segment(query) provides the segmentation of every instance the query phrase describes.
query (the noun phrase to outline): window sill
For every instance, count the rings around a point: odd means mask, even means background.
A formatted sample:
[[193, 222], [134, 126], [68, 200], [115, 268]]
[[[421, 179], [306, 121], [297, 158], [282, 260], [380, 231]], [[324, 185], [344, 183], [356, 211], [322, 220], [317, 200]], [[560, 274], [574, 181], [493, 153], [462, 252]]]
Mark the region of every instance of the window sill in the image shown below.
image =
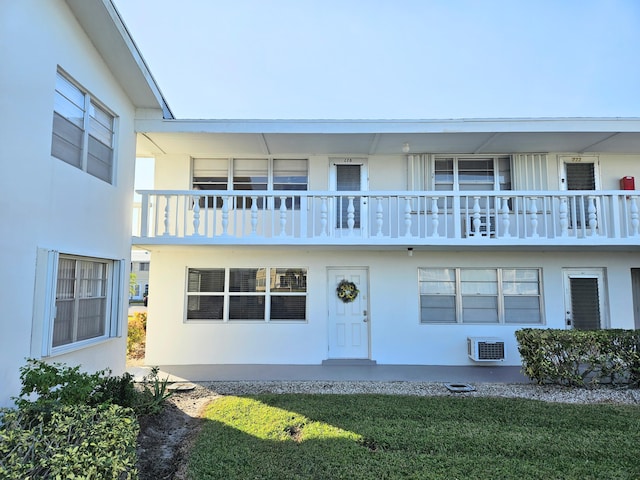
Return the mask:
[[52, 348], [48, 354], [49, 355], [43, 355], [44, 358], [51, 358], [64, 355], [85, 349], [108, 343], [109, 342], [121, 337], [113, 337], [103, 336], [99, 337], [90, 339], [58, 347]]

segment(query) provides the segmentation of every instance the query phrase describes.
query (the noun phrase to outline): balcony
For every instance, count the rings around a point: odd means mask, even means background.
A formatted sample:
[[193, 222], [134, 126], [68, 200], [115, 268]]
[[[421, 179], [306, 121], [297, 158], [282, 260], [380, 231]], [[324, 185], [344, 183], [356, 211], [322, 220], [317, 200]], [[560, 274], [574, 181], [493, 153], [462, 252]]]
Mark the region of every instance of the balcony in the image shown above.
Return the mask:
[[137, 226], [133, 241], [134, 245], [341, 245], [384, 246], [520, 246], [524, 247], [575, 246], [640, 246], [638, 202], [638, 195], [628, 191], [516, 191], [439, 192], [379, 191], [356, 192], [316, 191], [312, 192], [234, 191], [206, 191], [140, 190], [141, 203], [134, 213], [134, 222]]

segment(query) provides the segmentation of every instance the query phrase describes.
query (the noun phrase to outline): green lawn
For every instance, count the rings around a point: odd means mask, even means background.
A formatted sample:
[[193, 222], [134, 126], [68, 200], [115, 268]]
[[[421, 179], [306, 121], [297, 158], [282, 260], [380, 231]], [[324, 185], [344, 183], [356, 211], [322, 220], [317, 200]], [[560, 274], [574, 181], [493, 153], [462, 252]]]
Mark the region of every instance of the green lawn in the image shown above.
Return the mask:
[[383, 395], [300, 395], [286, 394], [220, 398], [211, 403], [206, 412], [207, 421], [192, 451], [189, 461], [189, 478], [198, 480], [211, 479], [439, 479], [640, 479], [640, 406], [554, 404], [518, 399], [387, 396]]

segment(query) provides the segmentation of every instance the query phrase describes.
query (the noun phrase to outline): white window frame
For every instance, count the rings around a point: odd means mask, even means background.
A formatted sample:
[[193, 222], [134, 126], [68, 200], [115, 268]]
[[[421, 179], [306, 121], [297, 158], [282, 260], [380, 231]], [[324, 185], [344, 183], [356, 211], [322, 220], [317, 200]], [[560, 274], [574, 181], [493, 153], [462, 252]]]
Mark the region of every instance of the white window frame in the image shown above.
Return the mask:
[[[94, 97], [67, 74], [60, 69], [57, 71], [55, 95], [61, 102], [75, 105], [82, 113], [81, 125], [77, 125], [62, 112], [57, 111], [56, 106], [54, 106], [52, 133], [52, 156], [89, 174], [113, 186], [115, 175], [117, 116], [101, 102]], [[82, 132], [81, 145], [77, 146], [80, 150], [80, 165], [76, 165], [55, 154], [54, 150], [55, 138], [59, 136], [56, 130], [56, 115], [60, 116], [63, 120], [73, 124]], [[108, 178], [91, 171], [91, 165], [89, 161], [89, 156], [91, 152], [90, 141], [93, 141], [110, 151], [110, 163], [108, 167]], [[82, 105], [75, 104], [62, 93], [62, 82], [67, 86], [73, 88], [78, 96], [82, 96]], [[102, 112], [110, 121], [110, 125], [106, 125], [99, 120], [100, 115], [92, 115], [95, 110]], [[106, 138], [109, 143], [104, 143]], [[99, 129], [102, 133], [98, 133]]]
[[[126, 262], [122, 259], [119, 260], [67, 253], [62, 253], [56, 250], [39, 249], [37, 258], [34, 319], [34, 327], [32, 337], [32, 356], [48, 357], [66, 353], [108, 341], [109, 339], [122, 336], [122, 311], [124, 303], [124, 287]], [[60, 257], [104, 263], [106, 267], [106, 304], [103, 335], [58, 346], [53, 348], [53, 336], [56, 313], [56, 298], [58, 278], [58, 265]]]
[[[533, 325], [545, 325], [542, 277], [542, 269], [535, 267], [490, 267], [486, 268], [478, 267], [419, 267], [418, 271], [419, 303], [419, 323], [422, 325], [472, 325], [485, 326], [506, 325], [510, 326]], [[538, 300], [540, 316], [539, 322], [506, 322], [505, 303], [504, 298], [514, 296], [505, 293], [503, 285], [503, 272], [506, 270], [536, 270], [538, 273]], [[493, 294], [479, 295], [481, 296], [497, 298], [497, 322], [463, 322], [463, 299], [461, 275], [462, 271], [496, 271], [496, 278], [497, 294]], [[455, 282], [454, 293], [446, 296], [454, 296], [455, 314], [455, 322], [431, 321], [422, 319], [422, 296], [427, 294], [422, 292], [420, 276], [420, 270], [451, 270], [455, 271]], [[528, 297], [532, 297], [535, 295], [522, 295]]]
[[[235, 191], [234, 186], [234, 164], [236, 160], [243, 161], [267, 161], [267, 186], [266, 190], [275, 198], [280, 191], [282, 195], [291, 196], [309, 190], [309, 159], [299, 157], [289, 158], [282, 156], [275, 157], [239, 157], [235, 158], [221, 157], [192, 157], [191, 162], [191, 172], [190, 179], [192, 188], [201, 190], [209, 195], [223, 195], [216, 192]], [[300, 190], [273, 189], [275, 184], [280, 182], [274, 182], [276, 172], [274, 165], [278, 160], [297, 160], [306, 162], [306, 183], [296, 183], [293, 185], [305, 185], [306, 189]], [[205, 161], [210, 160], [226, 162], [226, 190], [208, 189], [203, 189], [195, 184], [195, 163], [198, 161]], [[289, 198], [287, 201], [287, 209], [291, 209], [292, 204], [295, 210], [303, 209], [299, 203], [306, 204], [306, 202], [291, 202]], [[218, 199], [216, 208], [220, 208], [222, 204], [220, 199]], [[251, 190], [246, 190], [246, 197], [251, 197]]]
[[[513, 190], [513, 155], [434, 155], [432, 158], [433, 164], [431, 170], [431, 188], [435, 191], [437, 185], [444, 185], [444, 183], [436, 183], [436, 162], [440, 160], [453, 160], [453, 175], [452, 188], [439, 190], [437, 191], [460, 191], [459, 172], [459, 160], [487, 160], [491, 159], [493, 162], [493, 173], [494, 171], [493, 187], [490, 191], [501, 191], [500, 172], [500, 159], [509, 159], [509, 167], [511, 190]], [[486, 183], [478, 182], [478, 185], [487, 185]], [[472, 191], [476, 189], [465, 189], [468, 191]], [[478, 190], [485, 190], [480, 187]]]
[[[303, 270], [305, 278], [308, 277], [309, 268], [305, 267], [253, 267], [187, 267], [185, 277], [184, 323], [226, 323], [230, 324], [249, 323], [253, 324], [270, 323], [286, 324], [299, 323], [306, 323], [308, 319], [308, 283], [305, 283], [305, 292], [287, 292], [275, 290], [271, 291], [271, 277], [277, 274], [277, 270]], [[223, 298], [223, 314], [221, 319], [188, 319], [188, 309], [189, 297], [216, 296]], [[305, 297], [305, 319], [271, 319], [271, 298], [277, 296]], [[230, 298], [242, 296], [264, 297], [264, 319], [230, 319]], [[224, 271], [224, 290], [219, 292], [209, 292], [205, 291], [189, 292], [189, 275], [191, 270], [205, 271], [212, 270]], [[230, 276], [231, 270], [242, 270], [244, 269], [264, 269], [265, 273], [264, 285], [257, 285], [256, 292], [230, 292]], [[263, 292], [259, 289], [264, 288]]]

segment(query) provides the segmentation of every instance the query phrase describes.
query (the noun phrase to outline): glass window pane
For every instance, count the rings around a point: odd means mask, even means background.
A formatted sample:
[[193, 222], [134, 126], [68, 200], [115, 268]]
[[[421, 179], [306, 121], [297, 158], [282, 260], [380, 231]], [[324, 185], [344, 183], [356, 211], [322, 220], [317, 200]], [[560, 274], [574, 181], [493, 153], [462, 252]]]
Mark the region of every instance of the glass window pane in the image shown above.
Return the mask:
[[71, 103], [75, 105], [84, 111], [84, 96], [83, 92], [65, 77], [62, 74], [58, 73], [56, 79], [56, 91], [58, 92]]
[[454, 295], [456, 286], [454, 282], [420, 282], [420, 294], [433, 294]]
[[205, 269], [201, 270], [197, 269], [189, 269], [188, 276], [188, 292], [224, 292], [225, 269]]
[[248, 320], [265, 321], [265, 297], [261, 295], [259, 296], [230, 296], [229, 301], [229, 320]]
[[502, 269], [502, 277], [504, 281], [525, 281], [538, 282], [538, 269]]
[[74, 300], [56, 300], [56, 315], [54, 321], [52, 346], [55, 347], [68, 344], [73, 341], [73, 337], [72, 330], [73, 324]]
[[262, 291], [265, 291], [264, 285], [266, 285], [266, 269], [248, 268], [250, 269], [230, 269], [229, 284], [229, 292], [245, 292], [250, 293]]
[[83, 130], [68, 120], [64, 118], [56, 112], [53, 118], [51, 155], [65, 162], [78, 168], [82, 168]]
[[539, 297], [535, 296], [529, 297], [523, 296], [504, 297], [505, 317], [505, 322], [513, 324], [537, 324], [541, 323], [540, 301]]
[[460, 287], [462, 295], [497, 295], [498, 291], [498, 287], [497, 283], [493, 282], [462, 282]]
[[79, 301], [77, 335], [76, 340], [79, 341], [98, 337], [105, 334], [106, 298], [92, 298], [90, 299], [83, 299]]
[[273, 292], [306, 292], [307, 277], [307, 273], [306, 269], [285, 268], [271, 268], [270, 290]]
[[271, 303], [270, 320], [306, 320], [306, 296], [281, 296], [275, 295], [271, 297]]
[[460, 272], [461, 282], [471, 281], [488, 282], [493, 282], [497, 281], [497, 273], [495, 269], [462, 269]]
[[455, 281], [455, 269], [444, 268], [444, 269], [423, 268], [419, 268], [419, 281]]
[[58, 92], [56, 92], [54, 99], [54, 112], [56, 113], [82, 130], [84, 126], [84, 111], [83, 104], [78, 105], [72, 102], [67, 98]]
[[268, 170], [268, 159], [234, 159], [233, 164], [233, 175], [234, 189], [267, 190]]
[[223, 320], [223, 314], [224, 296], [200, 296], [189, 296], [187, 300], [187, 320]]
[[462, 321], [465, 323], [498, 323], [498, 318], [497, 297], [489, 296], [462, 296]]
[[109, 183], [112, 183], [113, 150], [109, 147], [96, 139], [92, 136], [89, 136], [89, 144], [87, 160], [87, 173], [88, 173]]
[[112, 146], [113, 134], [113, 116], [112, 116], [104, 110], [93, 103], [90, 104], [90, 112], [89, 133], [104, 144], [110, 147]]
[[421, 323], [456, 323], [456, 317], [455, 296], [441, 296], [421, 295], [420, 299], [421, 317]]

